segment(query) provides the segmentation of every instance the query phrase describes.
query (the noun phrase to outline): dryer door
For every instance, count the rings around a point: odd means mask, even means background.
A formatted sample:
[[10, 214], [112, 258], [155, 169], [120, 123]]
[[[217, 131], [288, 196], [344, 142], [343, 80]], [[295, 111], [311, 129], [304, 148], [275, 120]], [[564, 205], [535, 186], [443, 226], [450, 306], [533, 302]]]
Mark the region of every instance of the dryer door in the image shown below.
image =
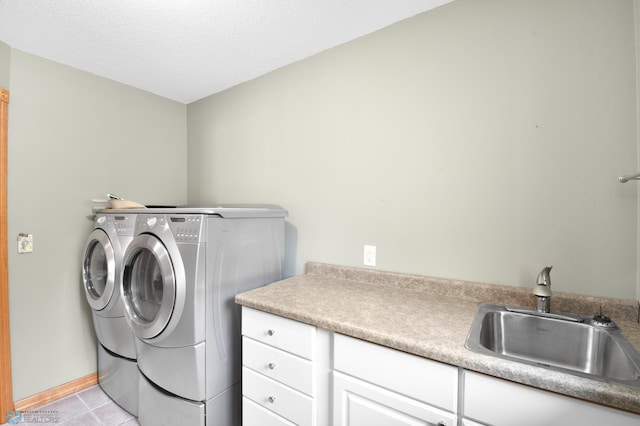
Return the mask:
[[101, 229], [94, 229], [91, 233], [87, 241], [84, 252], [82, 264], [82, 274], [84, 287], [87, 299], [90, 305], [93, 309], [98, 311], [104, 309], [108, 304], [116, 287], [115, 279], [116, 271], [114, 248], [107, 234]]
[[149, 339], [158, 336], [165, 328], [171, 319], [174, 309], [176, 297], [176, 281], [173, 264], [168, 251], [159, 239], [149, 234], [141, 234], [134, 238], [128, 247], [124, 257], [123, 292], [126, 315], [135, 334], [140, 338]]

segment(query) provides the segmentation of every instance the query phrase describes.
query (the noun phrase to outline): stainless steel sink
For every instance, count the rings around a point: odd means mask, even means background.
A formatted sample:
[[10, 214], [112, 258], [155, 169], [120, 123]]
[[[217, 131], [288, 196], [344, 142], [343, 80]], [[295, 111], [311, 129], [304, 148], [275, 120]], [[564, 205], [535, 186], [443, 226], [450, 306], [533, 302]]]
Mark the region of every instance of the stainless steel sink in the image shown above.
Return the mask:
[[620, 383], [640, 387], [640, 355], [623, 336], [614, 323], [603, 317], [590, 317], [575, 315], [544, 314], [531, 310], [491, 304], [481, 304], [475, 317], [466, 341], [465, 346], [472, 351], [563, 372], [604, 381]]

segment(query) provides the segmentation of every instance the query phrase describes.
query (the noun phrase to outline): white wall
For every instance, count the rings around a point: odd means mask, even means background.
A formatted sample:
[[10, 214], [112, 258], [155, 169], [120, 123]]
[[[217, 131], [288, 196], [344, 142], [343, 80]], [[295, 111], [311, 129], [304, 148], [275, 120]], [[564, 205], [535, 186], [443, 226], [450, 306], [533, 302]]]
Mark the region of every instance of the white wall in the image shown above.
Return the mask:
[[562, 0], [543, 2], [528, 0], [460, 0], [192, 104], [188, 105], [188, 199], [193, 205], [214, 202], [277, 202], [289, 210], [287, 275], [299, 274], [307, 260], [361, 266], [363, 244], [377, 245], [379, 269], [531, 287], [541, 267], [553, 264], [552, 282], [556, 290], [629, 298], [636, 298], [638, 198], [636, 184], [618, 184], [617, 177], [637, 170], [634, 25], [632, 1]]
[[[186, 106], [172, 101], [12, 49], [11, 54], [11, 95], [9, 117], [8, 214], [10, 318], [14, 400], [18, 400], [96, 371], [96, 343], [89, 309], [82, 289], [81, 276], [81, 260], [84, 244], [92, 225], [90, 198], [104, 198], [108, 191], [143, 203], [162, 204], [182, 204], [186, 202]], [[17, 255], [17, 233], [33, 234], [34, 253]]]

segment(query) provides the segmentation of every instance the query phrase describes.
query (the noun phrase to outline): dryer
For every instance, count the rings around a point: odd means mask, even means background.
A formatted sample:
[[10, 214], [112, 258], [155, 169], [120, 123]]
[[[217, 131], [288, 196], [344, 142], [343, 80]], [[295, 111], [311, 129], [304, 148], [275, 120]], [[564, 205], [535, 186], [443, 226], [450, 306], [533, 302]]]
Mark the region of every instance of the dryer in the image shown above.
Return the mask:
[[138, 376], [133, 334], [124, 316], [124, 306], [121, 296], [121, 280], [123, 255], [133, 236], [136, 215], [131, 213], [116, 213], [106, 210], [96, 214], [94, 226], [86, 242], [82, 261], [82, 279], [86, 298], [90, 306], [97, 339], [99, 385], [112, 399], [130, 413], [137, 415], [137, 386]]
[[151, 209], [137, 216], [134, 236], [125, 253], [122, 287], [126, 318], [136, 337], [135, 344], [140, 375], [138, 420], [143, 425], [239, 425], [241, 408], [241, 378], [240, 311], [234, 300], [236, 294], [282, 279], [284, 262], [284, 219], [288, 212], [277, 206], [221, 206], [208, 208]]

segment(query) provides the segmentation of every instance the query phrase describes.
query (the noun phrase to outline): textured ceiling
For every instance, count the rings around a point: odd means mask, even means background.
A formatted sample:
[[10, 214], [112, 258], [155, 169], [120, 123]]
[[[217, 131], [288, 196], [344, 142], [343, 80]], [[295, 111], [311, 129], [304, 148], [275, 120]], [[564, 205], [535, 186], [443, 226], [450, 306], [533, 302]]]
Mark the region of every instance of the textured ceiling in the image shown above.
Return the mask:
[[0, 0], [0, 40], [13, 48], [151, 92], [184, 103], [189, 103], [269, 72], [276, 69], [446, 3], [451, 0], [101, 0]]

